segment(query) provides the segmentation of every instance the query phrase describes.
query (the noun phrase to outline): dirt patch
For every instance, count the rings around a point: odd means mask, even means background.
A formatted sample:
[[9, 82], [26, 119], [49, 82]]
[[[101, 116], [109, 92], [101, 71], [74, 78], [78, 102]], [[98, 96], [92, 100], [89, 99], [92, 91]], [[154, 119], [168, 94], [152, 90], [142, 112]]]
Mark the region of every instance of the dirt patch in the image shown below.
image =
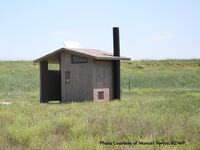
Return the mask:
[[14, 102], [9, 101], [0, 101], [0, 105], [10, 105]]

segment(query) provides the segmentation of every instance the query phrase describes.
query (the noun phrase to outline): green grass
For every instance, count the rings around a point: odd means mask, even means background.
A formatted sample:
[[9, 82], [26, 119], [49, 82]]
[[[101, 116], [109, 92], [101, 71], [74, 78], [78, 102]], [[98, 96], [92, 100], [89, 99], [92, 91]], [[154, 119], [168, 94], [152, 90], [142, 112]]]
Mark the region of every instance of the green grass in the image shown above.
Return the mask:
[[[137, 150], [156, 149], [168, 150], [175, 149], [185, 150], [192, 149], [200, 149], [200, 60], [167, 60], [163, 61], [141, 61], [123, 62], [121, 67], [122, 73], [122, 100], [105, 103], [95, 103], [91, 102], [64, 104], [39, 104], [39, 76], [38, 65], [33, 65], [32, 62], [25, 61], [7, 62], [0, 61], [0, 101], [12, 101], [13, 105], [0, 105], [0, 149], [22, 150], [59, 149], [75, 150], [80, 149], [86, 150], [91, 149], [91, 150], [114, 149], [139, 149]], [[107, 146], [98, 144], [101, 141], [137, 141], [162, 141], [183, 140], [187, 142], [183, 145], [139, 145], [131, 146], [123, 145]], [[131, 88], [129, 93], [129, 79], [131, 84]]]

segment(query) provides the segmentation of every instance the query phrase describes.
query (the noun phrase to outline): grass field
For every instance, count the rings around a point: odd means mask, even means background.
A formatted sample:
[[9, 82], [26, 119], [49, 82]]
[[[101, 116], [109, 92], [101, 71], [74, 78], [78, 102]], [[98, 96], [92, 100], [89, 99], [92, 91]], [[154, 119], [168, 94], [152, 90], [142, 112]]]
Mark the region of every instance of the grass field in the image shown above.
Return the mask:
[[[105, 103], [97, 103], [91, 102], [64, 104], [39, 104], [39, 74], [38, 65], [33, 65], [32, 62], [24, 61], [0, 61], [0, 101], [12, 101], [13, 105], [0, 105], [0, 150], [41, 150], [39, 149], [58, 150], [66, 149], [73, 150], [82, 150], [123, 149], [134, 149], [143, 150], [150, 149], [155, 150], [159, 149], [166, 150], [176, 149], [185, 150], [193, 149], [196, 150], [200, 149], [200, 60], [165, 60], [161, 61], [141, 61], [123, 62], [121, 68], [122, 74], [122, 100]], [[156, 141], [160, 142], [185, 141], [185, 143], [174, 145], [165, 145], [161, 144], [147, 145], [138, 144], [129, 146], [127, 145], [106, 145], [100, 144], [100, 141], [108, 142], [119, 141], [133, 141], [147, 142]], [[130, 91], [129, 88], [129, 80], [130, 82]]]

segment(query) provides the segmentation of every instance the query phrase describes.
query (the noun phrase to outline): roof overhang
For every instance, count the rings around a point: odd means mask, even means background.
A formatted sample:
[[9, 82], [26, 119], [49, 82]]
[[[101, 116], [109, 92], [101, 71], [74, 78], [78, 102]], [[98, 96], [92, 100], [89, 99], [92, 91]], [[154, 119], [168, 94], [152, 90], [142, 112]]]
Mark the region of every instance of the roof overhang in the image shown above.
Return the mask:
[[[130, 58], [119, 56], [121, 57], [113, 56], [112, 54], [102, 51], [98, 50], [84, 49], [75, 49], [61, 48], [53, 52], [39, 58], [33, 61], [34, 63], [38, 63], [41, 62], [46, 61], [50, 63], [59, 63], [60, 61], [60, 56], [62, 52], [65, 52], [76, 55], [89, 58], [99, 60], [131, 60]], [[92, 52], [94, 51], [94, 53], [90, 53]]]

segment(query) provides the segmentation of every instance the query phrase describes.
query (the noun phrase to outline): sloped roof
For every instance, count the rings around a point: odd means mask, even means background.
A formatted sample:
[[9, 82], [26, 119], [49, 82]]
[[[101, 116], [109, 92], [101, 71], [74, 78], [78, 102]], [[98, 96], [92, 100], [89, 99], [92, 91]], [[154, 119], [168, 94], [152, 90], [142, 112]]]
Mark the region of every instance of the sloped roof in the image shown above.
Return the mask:
[[68, 53], [77, 55], [90, 58], [100, 60], [129, 60], [131, 59], [126, 57], [120, 56], [121, 57], [113, 56], [113, 54], [100, 50], [94, 49], [85, 49], [69, 48], [61, 48], [57, 50], [44, 56], [39, 58], [33, 61], [35, 62], [33, 63], [37, 63], [41, 61], [46, 61], [50, 62], [55, 63], [59, 62], [60, 57], [60, 53], [64, 52], [68, 52]]

